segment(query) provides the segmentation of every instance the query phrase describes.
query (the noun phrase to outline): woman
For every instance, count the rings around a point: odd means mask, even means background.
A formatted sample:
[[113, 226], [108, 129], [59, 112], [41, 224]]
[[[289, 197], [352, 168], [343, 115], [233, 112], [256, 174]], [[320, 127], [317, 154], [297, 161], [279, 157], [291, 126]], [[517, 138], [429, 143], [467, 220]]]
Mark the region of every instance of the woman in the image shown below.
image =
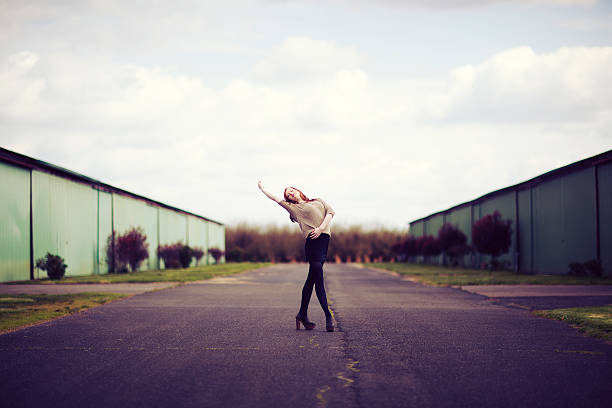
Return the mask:
[[315, 323], [308, 321], [307, 311], [314, 285], [317, 297], [326, 316], [326, 329], [329, 333], [334, 331], [333, 319], [328, 307], [323, 276], [323, 265], [326, 258], [330, 235], [330, 222], [335, 213], [329, 205], [321, 199], [309, 199], [299, 190], [293, 187], [289, 187], [284, 190], [284, 200], [279, 199], [265, 190], [260, 180], [257, 187], [268, 197], [279, 204], [289, 212], [291, 221], [298, 223], [305, 239], [305, 257], [309, 264], [309, 273], [303, 288], [300, 310], [296, 316], [296, 329], [300, 330], [300, 322], [307, 330], [311, 330], [315, 327]]

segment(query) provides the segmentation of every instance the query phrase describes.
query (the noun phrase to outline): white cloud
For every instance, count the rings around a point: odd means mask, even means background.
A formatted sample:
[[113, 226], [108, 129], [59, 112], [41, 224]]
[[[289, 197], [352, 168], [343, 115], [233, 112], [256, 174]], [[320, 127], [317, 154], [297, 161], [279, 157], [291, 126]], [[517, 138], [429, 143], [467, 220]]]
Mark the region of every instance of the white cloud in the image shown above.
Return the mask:
[[475, 7], [480, 7], [498, 4], [509, 3], [529, 5], [560, 6], [574, 7], [572, 6], [589, 7], [597, 4], [600, 0], [374, 0], [357, 0], [357, 4], [376, 5], [385, 5], [399, 7], [415, 7], [438, 8], [452, 8]]
[[352, 47], [340, 47], [331, 42], [316, 40], [306, 37], [288, 37], [280, 46], [276, 47], [267, 57], [256, 64], [253, 70], [253, 79], [259, 82], [274, 82], [287, 81], [293, 83], [307, 81], [324, 77], [342, 70], [349, 71], [358, 69], [363, 65], [364, 57], [360, 55]]
[[524, 46], [500, 52], [482, 63], [458, 68], [451, 72], [448, 91], [448, 106], [442, 116], [455, 120], [469, 120], [477, 122], [501, 121], [510, 122], [559, 122], [589, 121], [600, 114], [612, 115], [612, 47], [592, 47], [562, 48], [550, 53], [537, 54], [529, 47]]
[[[377, 219], [396, 226], [429, 213], [550, 170], [546, 163], [566, 164], [611, 146], [612, 54], [610, 47], [562, 48], [550, 53], [537, 53], [527, 46], [506, 50], [478, 63], [457, 68], [439, 80], [409, 78], [382, 80], [368, 73], [365, 57], [353, 48], [303, 37], [289, 38], [268, 53], [242, 78], [236, 78], [220, 88], [208, 87], [204, 78], [176, 72], [169, 68], [117, 63], [99, 56], [21, 52], [5, 56], [0, 73], [0, 89], [4, 90], [0, 104], [0, 142], [7, 147], [48, 160], [118, 186], [221, 221], [240, 219], [286, 221], [283, 213], [260, 196], [255, 184], [261, 177], [271, 189], [293, 184], [311, 195], [325, 197], [337, 207], [338, 221], [357, 222]], [[576, 148], [558, 148], [569, 143]]]
[[42, 93], [46, 86], [44, 79], [36, 78], [31, 78], [30, 72], [36, 65], [39, 60], [39, 56], [29, 51], [24, 51], [8, 56], [0, 66], [0, 82], [2, 90], [0, 93], [0, 117], [7, 115], [12, 115], [23, 117], [29, 113], [36, 110]]
[[562, 26], [566, 28], [573, 29], [585, 32], [593, 32], [597, 31], [608, 32], [612, 32], [612, 17], [611, 13], [606, 15], [602, 15], [592, 16], [580, 18], [575, 18], [561, 23], [561, 27]]

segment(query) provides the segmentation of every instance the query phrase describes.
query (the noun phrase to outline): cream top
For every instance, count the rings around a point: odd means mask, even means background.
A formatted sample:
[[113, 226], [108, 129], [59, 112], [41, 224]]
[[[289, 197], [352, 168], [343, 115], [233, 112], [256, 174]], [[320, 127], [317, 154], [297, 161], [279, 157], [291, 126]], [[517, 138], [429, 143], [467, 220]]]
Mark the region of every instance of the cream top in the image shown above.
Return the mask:
[[[279, 201], [279, 204], [289, 212], [291, 221], [298, 223], [303, 234], [304, 238], [308, 238], [309, 232], [320, 226], [327, 214], [331, 214], [332, 216], [336, 213], [333, 210], [324, 200], [318, 198], [311, 202], [297, 203], [292, 203], [285, 200]], [[330, 228], [330, 224], [328, 224], [326, 228], [320, 232], [331, 235]]]

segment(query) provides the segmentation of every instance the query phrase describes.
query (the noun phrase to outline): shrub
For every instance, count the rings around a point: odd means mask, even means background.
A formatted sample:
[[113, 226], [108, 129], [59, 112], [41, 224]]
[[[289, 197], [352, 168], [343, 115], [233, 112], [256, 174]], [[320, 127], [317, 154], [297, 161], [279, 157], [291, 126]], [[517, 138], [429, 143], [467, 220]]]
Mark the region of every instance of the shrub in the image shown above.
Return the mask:
[[456, 264], [458, 258], [466, 254], [470, 249], [468, 245], [466, 245], [467, 238], [463, 232], [459, 228], [454, 225], [446, 222], [439, 230], [437, 240], [440, 251], [450, 258], [452, 264]]
[[157, 254], [164, 262], [164, 268], [187, 268], [191, 265], [192, 259], [196, 259], [196, 265], [203, 256], [204, 252], [201, 248], [197, 247], [192, 248], [179, 241], [177, 243], [173, 244], [160, 245], [157, 250]]
[[417, 254], [426, 257], [436, 256], [441, 253], [436, 239], [431, 235], [427, 235], [416, 238], [416, 244]]
[[405, 240], [403, 244], [403, 248], [405, 255], [409, 258], [416, 256], [418, 254], [417, 247], [417, 238], [412, 235], [409, 235]]
[[199, 262], [204, 255], [204, 252], [202, 248], [198, 247], [194, 247], [192, 248], [191, 249], [191, 253], [196, 263], [196, 267], [199, 263]]
[[144, 260], [148, 259], [148, 243], [146, 242], [147, 238], [142, 228], [140, 227], [133, 227], [128, 231], [117, 238], [117, 255], [119, 262], [129, 266], [132, 273], [137, 271]]
[[187, 268], [190, 266], [192, 259], [192, 249], [187, 245], [181, 245], [178, 249], [178, 256], [179, 262], [182, 268]]
[[114, 229], [107, 239], [106, 254], [106, 262], [109, 268], [109, 273], [127, 273], [128, 269], [126, 263], [120, 261], [118, 256], [119, 250], [119, 246], [116, 232]]
[[391, 249], [392, 254], [393, 254], [398, 261], [402, 261], [404, 260], [406, 255], [405, 255], [403, 242], [399, 241], [401, 242], [396, 242], [392, 244]]
[[417, 255], [417, 238], [412, 235], [408, 235], [405, 239], [394, 243], [391, 247], [391, 253], [395, 255], [397, 260], [402, 261], [407, 261], [411, 258]]
[[212, 255], [215, 260], [215, 263], [217, 263], [224, 254], [224, 251], [220, 250], [219, 248], [213, 247], [214, 248], [209, 248], [208, 252]]
[[586, 268], [590, 275], [591, 276], [599, 277], [603, 276], [603, 270], [602, 266], [601, 261], [593, 259], [586, 262], [584, 264]]
[[[106, 240], [106, 263], [108, 266], [108, 273], [115, 273], [121, 270], [122, 266], [119, 261], [119, 257], [117, 256], [119, 244], [117, 244], [117, 233], [114, 229], [110, 234]], [[127, 273], [127, 266], [125, 270]]]
[[164, 268], [180, 268], [181, 264], [179, 256], [179, 252], [183, 245], [183, 244], [179, 242], [175, 244], [170, 244], [162, 245], [158, 246], [157, 253], [160, 258], [164, 261]]
[[568, 274], [574, 276], [584, 277], [588, 276], [597, 277], [601, 277], [603, 274], [603, 270], [600, 261], [594, 259], [583, 263], [579, 262], [569, 263], [569, 269]]
[[501, 255], [507, 252], [511, 244], [512, 235], [511, 220], [502, 220], [500, 212], [496, 211], [492, 214], [488, 214], [473, 225], [472, 230], [473, 243], [476, 249], [479, 253], [490, 255], [492, 258], [491, 264], [496, 265], [496, 258]]
[[53, 280], [60, 280], [64, 276], [67, 266], [64, 262], [63, 258], [57, 255], [53, 255], [48, 252], [45, 257], [41, 258], [36, 261], [36, 267], [46, 272], [49, 278]]

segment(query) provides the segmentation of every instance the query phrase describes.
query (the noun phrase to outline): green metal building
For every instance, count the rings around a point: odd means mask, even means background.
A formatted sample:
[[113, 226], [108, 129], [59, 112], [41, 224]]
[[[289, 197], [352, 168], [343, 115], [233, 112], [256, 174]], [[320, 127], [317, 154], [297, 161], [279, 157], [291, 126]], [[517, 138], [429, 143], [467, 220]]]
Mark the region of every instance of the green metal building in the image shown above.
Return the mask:
[[206, 249], [216, 247], [225, 251], [225, 228], [222, 223], [137, 195], [63, 168], [4, 149], [0, 147], [0, 282], [36, 279], [47, 275], [35, 267], [35, 262], [48, 252], [61, 256], [67, 265], [66, 276], [108, 273], [105, 257], [107, 239], [113, 230], [120, 234], [133, 227], [143, 227], [149, 246], [149, 259], [141, 266], [141, 270], [158, 269], [164, 265], [156, 253], [157, 245], [171, 244], [180, 241], [190, 246], [203, 248], [206, 253], [203, 263], [215, 262]]
[[[504, 219], [512, 220], [513, 237], [510, 251], [498, 259], [506, 262], [514, 272], [529, 274], [567, 274], [570, 262], [584, 262], [595, 259], [602, 263], [604, 275], [612, 277], [612, 150], [599, 154], [546, 173], [521, 183], [489, 193], [473, 200], [410, 222], [410, 233], [415, 236], [430, 235], [437, 236], [438, 231], [445, 222], [458, 226], [467, 237], [468, 245], [472, 243], [471, 233], [473, 224], [486, 215], [498, 210]], [[466, 255], [463, 264], [476, 267], [489, 260], [487, 255]], [[443, 260], [440, 255], [433, 262], [442, 264]]]

